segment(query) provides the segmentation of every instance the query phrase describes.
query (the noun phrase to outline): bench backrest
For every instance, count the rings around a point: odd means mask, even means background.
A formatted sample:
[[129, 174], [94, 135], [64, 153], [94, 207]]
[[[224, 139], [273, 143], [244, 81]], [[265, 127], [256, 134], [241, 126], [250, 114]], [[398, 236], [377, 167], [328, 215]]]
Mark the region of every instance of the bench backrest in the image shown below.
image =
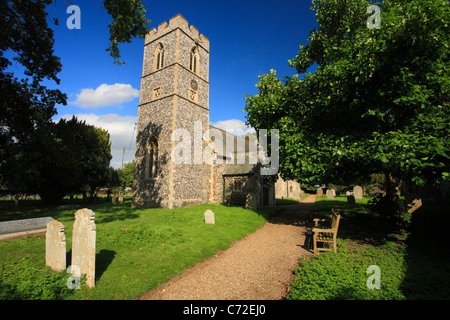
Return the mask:
[[339, 226], [340, 218], [341, 216], [336, 214], [333, 207], [331, 217], [331, 229], [333, 229], [337, 232]]

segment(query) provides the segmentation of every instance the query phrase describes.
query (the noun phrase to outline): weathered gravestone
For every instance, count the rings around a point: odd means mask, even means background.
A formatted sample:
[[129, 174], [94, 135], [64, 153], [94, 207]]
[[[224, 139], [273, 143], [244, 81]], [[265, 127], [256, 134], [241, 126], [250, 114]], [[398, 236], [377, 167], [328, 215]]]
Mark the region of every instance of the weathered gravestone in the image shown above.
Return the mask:
[[355, 197], [353, 195], [349, 195], [348, 197], [347, 195], [347, 203], [351, 204], [355, 204]]
[[359, 186], [354, 186], [353, 190], [353, 194], [356, 200], [357, 199], [363, 199], [363, 192], [361, 187]]
[[91, 210], [84, 208], [75, 212], [75, 221], [73, 226], [72, 239], [72, 265], [75, 265], [81, 274], [86, 274], [86, 283], [91, 289], [95, 284], [95, 262], [96, 240], [96, 226], [94, 221], [95, 213]]
[[64, 232], [65, 228], [63, 224], [56, 220], [47, 223], [47, 228], [45, 244], [46, 251], [46, 266], [48, 266], [54, 271], [58, 272], [62, 271], [66, 269], [66, 240]]
[[322, 188], [318, 188], [316, 192], [317, 197], [322, 197], [323, 196], [323, 192]]
[[208, 224], [215, 224], [215, 221], [214, 212], [208, 209], [204, 213], [205, 223]]
[[335, 195], [334, 190], [335, 189], [328, 189], [326, 193], [327, 199], [331, 199], [330, 200], [334, 199], [334, 193]]

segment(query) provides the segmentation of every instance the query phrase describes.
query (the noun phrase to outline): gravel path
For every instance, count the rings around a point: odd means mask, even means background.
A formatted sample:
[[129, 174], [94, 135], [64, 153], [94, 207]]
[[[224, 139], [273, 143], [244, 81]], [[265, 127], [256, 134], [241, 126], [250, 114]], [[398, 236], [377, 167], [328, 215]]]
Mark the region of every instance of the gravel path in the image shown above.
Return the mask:
[[315, 195], [310, 195], [298, 204], [283, 206], [284, 210], [269, 221], [255, 232], [236, 242], [228, 249], [205, 261], [199, 263], [155, 289], [144, 294], [140, 299], [151, 300], [229, 300], [275, 300], [282, 299], [286, 294], [287, 285], [292, 279], [292, 271], [296, 266], [300, 257], [313, 254], [304, 248], [306, 228], [304, 222], [310, 220], [314, 209]]

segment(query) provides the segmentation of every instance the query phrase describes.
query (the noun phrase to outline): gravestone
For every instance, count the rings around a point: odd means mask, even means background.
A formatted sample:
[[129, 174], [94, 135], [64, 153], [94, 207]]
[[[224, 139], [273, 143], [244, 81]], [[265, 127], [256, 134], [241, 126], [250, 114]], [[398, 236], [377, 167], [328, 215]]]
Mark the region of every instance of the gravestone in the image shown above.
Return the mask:
[[44, 229], [47, 227], [47, 223], [55, 220], [51, 217], [44, 217], [40, 218], [24, 219], [8, 221], [0, 222], [0, 234], [6, 234], [34, 230]]
[[353, 195], [349, 195], [348, 197], [347, 195], [347, 203], [351, 204], [355, 204], [355, 197]]
[[334, 194], [333, 190], [334, 191], [333, 189], [328, 189], [326, 193], [327, 199], [331, 199], [330, 200], [334, 199]]
[[54, 271], [58, 272], [62, 271], [66, 269], [66, 240], [64, 232], [66, 227], [60, 222], [56, 220], [47, 223], [47, 227], [45, 247], [46, 251], [46, 266], [48, 266]]
[[208, 224], [215, 224], [215, 221], [214, 212], [208, 209], [204, 213], [205, 223]]
[[357, 199], [363, 199], [363, 192], [361, 187], [359, 186], [354, 186], [353, 190], [353, 194], [356, 200]]
[[91, 210], [84, 208], [75, 212], [75, 221], [73, 226], [72, 241], [72, 265], [78, 266], [80, 274], [86, 274], [86, 283], [91, 289], [95, 284], [95, 262], [96, 240], [96, 226], [94, 221], [95, 213]]
[[323, 192], [322, 188], [318, 188], [316, 192], [317, 197], [322, 197], [323, 196]]
[[8, 221], [0, 222], [0, 241], [11, 240], [29, 236], [33, 236], [43, 234], [45, 234], [47, 229], [47, 223], [54, 220], [52, 217], [44, 217], [40, 218], [24, 219]]

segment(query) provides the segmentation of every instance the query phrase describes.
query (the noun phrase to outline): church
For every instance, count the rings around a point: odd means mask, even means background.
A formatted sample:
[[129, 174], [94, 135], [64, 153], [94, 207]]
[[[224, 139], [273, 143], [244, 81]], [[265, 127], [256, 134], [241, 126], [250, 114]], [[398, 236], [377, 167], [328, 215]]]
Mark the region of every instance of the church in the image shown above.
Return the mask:
[[[251, 147], [255, 142], [249, 137], [239, 137], [209, 125], [209, 67], [210, 41], [182, 16], [178, 14], [167, 22], [162, 23], [146, 35], [145, 40], [137, 125], [133, 206], [148, 207], [174, 208], [206, 203], [241, 205], [254, 210], [263, 205], [273, 205], [275, 200], [275, 186], [264, 186], [263, 177], [260, 172], [260, 163], [251, 159]], [[184, 139], [183, 145], [179, 142]]]

